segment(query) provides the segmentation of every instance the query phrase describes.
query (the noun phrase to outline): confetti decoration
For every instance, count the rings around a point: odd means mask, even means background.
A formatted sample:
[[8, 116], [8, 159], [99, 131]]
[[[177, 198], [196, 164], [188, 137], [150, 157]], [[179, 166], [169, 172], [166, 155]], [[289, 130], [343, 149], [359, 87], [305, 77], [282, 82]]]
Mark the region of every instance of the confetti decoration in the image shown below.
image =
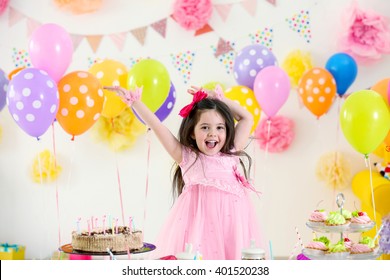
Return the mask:
[[260, 44], [266, 47], [271, 50], [272, 50], [273, 42], [273, 29], [267, 27], [262, 30], [258, 30], [257, 32], [253, 34], [249, 34], [250, 39], [252, 44]]
[[191, 77], [191, 73], [195, 56], [195, 52], [191, 51], [187, 51], [185, 52], [181, 52], [175, 55], [171, 54], [172, 61], [173, 65], [178, 71], [182, 76], [182, 78], [185, 84], [187, 84]]
[[219, 54], [218, 53], [218, 48], [215, 46], [211, 46], [212, 49], [215, 57], [216, 57], [221, 65], [224, 66], [225, 70], [227, 74], [231, 74], [233, 70], [234, 61], [236, 54], [236, 53], [233, 48], [235, 45], [235, 43], [224, 42], [230, 46], [228, 48], [224, 48], [224, 51]]
[[310, 43], [311, 37], [310, 22], [310, 18], [309, 11], [302, 10], [297, 14], [293, 15], [292, 18], [286, 18], [286, 22], [289, 24], [289, 28], [296, 32], [302, 37], [306, 40], [307, 43]]
[[100, 61], [101, 61], [103, 60], [99, 58], [95, 58], [89, 57], [87, 58], [88, 62], [88, 69], [92, 67], [91, 66]]
[[149, 59], [152, 57], [147, 56], [149, 57], [140, 57], [136, 58], [130, 57], [129, 60], [130, 61], [129, 64], [129, 69], [131, 69], [135, 64], [144, 59]]
[[15, 48], [13, 48], [12, 58], [15, 68], [24, 67], [32, 67], [30, 59], [29, 54], [27, 51], [23, 50], [18, 50]]

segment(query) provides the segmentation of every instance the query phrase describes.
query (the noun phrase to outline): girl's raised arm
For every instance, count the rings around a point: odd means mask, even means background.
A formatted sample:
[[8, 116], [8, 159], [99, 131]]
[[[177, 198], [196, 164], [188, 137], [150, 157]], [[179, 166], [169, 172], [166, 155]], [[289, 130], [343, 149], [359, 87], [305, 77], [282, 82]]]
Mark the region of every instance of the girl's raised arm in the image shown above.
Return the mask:
[[119, 87], [103, 87], [105, 89], [116, 92], [119, 97], [128, 105], [132, 107], [136, 112], [139, 117], [153, 130], [157, 137], [168, 153], [177, 163], [180, 163], [182, 159], [182, 155], [181, 144], [177, 139], [171, 132], [158, 118], [140, 99], [142, 91], [142, 88], [138, 88], [134, 91], [129, 91], [123, 88]]

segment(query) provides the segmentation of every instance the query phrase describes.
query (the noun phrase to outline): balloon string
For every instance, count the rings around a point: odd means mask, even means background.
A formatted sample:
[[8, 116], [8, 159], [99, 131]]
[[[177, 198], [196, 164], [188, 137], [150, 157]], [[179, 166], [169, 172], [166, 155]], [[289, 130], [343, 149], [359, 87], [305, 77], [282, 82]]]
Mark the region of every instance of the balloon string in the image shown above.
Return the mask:
[[[58, 244], [59, 244], [58, 248], [60, 248], [61, 244], [61, 228], [60, 217], [59, 198], [58, 185], [57, 180], [55, 184], [56, 186], [56, 206], [58, 226]], [[54, 121], [52, 124], [52, 139], [53, 147], [54, 161], [54, 165], [56, 171], [57, 169], [56, 150], [55, 132], [54, 123]], [[61, 255], [62, 254], [59, 254], [59, 258]]]
[[377, 232], [378, 230], [377, 225], [376, 210], [376, 206], [374, 196], [373, 186], [372, 171], [370, 160], [368, 156], [369, 155], [365, 155], [365, 157], [366, 167], [368, 164], [369, 169], [370, 179], [370, 183], [371, 195], [373, 207], [373, 212], [374, 218], [376, 229]]
[[148, 192], [149, 182], [149, 175], [150, 157], [150, 152], [151, 148], [150, 139], [150, 134], [151, 130], [152, 129], [148, 128], [147, 133], [147, 162], [146, 173], [145, 192], [145, 198], [144, 217], [144, 225], [146, 221], [147, 203]]
[[119, 193], [120, 203], [122, 219], [122, 224], [125, 225], [124, 212], [123, 201], [122, 190], [120, 174], [119, 169], [118, 161], [117, 157], [117, 153], [115, 151], [115, 156], [116, 170], [117, 178]]

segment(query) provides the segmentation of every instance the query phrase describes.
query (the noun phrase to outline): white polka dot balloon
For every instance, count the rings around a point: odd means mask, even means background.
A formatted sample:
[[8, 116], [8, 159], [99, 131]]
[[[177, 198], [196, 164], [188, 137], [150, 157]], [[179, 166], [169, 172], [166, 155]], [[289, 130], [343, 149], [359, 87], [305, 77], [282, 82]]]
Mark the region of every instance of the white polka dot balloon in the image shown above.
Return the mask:
[[277, 65], [277, 60], [273, 53], [266, 47], [260, 44], [254, 44], [245, 47], [238, 53], [234, 61], [233, 71], [234, 77], [238, 84], [253, 89], [255, 79], [258, 73], [265, 67], [273, 65]]
[[44, 134], [53, 122], [59, 107], [59, 96], [55, 82], [45, 71], [34, 68], [25, 68], [15, 75], [9, 83], [7, 94], [7, 103], [10, 113], [17, 124], [29, 135], [37, 138]]
[[59, 109], [57, 115], [57, 120], [63, 129], [71, 135], [73, 136], [82, 134], [90, 128], [100, 117], [104, 101], [104, 94], [99, 80], [91, 73], [84, 71], [75, 71], [64, 76], [58, 83], [58, 89], [60, 97]]

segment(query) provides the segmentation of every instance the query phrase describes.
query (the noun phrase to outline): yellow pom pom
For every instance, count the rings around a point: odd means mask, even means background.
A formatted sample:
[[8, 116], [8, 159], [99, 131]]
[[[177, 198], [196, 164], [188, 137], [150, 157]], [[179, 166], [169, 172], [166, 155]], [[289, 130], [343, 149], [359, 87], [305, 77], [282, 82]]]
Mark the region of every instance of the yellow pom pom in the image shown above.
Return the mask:
[[32, 178], [34, 182], [41, 183], [49, 182], [53, 181], [58, 177], [62, 170], [62, 167], [57, 164], [54, 155], [48, 150], [44, 150], [44, 151], [37, 155], [34, 160], [33, 162], [32, 169]]
[[97, 122], [94, 130], [96, 133], [96, 138], [102, 141], [108, 142], [109, 146], [116, 151], [124, 150], [130, 148], [134, 145], [136, 140], [138, 136], [146, 132], [146, 126], [140, 122], [133, 112], [130, 108], [126, 108], [119, 115], [111, 119], [101, 116]]
[[331, 152], [321, 156], [321, 157], [317, 164], [316, 173], [317, 177], [320, 181], [324, 181], [328, 187], [335, 189], [342, 189], [348, 186], [351, 179], [351, 175], [350, 166], [348, 162], [340, 152]]
[[313, 68], [312, 59], [310, 53], [299, 51], [301, 50], [296, 50], [291, 52], [290, 52], [285, 59], [282, 65], [282, 67], [286, 72], [290, 78], [291, 84], [296, 87], [299, 83], [299, 81], [305, 72], [310, 69]]

